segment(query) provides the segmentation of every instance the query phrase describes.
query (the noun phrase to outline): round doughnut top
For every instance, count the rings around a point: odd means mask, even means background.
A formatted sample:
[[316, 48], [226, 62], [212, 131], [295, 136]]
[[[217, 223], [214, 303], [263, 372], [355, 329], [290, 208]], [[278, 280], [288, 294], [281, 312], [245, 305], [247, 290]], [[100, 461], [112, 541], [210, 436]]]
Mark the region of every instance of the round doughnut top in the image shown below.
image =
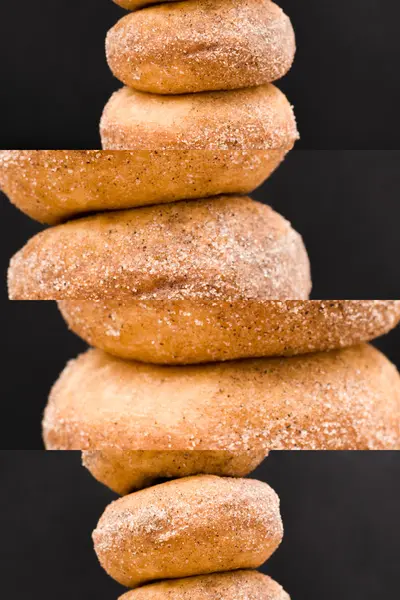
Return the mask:
[[280, 585], [269, 577], [259, 572], [251, 570], [239, 570], [237, 571], [199, 576], [150, 584], [128, 592], [122, 596], [119, 600], [236, 600], [240, 599], [253, 600], [290, 600], [289, 596]]
[[125, 87], [115, 92], [104, 109], [100, 124], [100, 129], [103, 148], [116, 150], [135, 149], [153, 150], [174, 149], [198, 149], [221, 150], [232, 148], [241, 149], [291, 149], [298, 138], [296, 123], [292, 108], [284, 94], [272, 84], [230, 91], [214, 92], [207, 92], [174, 96], [165, 96], [145, 93]]
[[93, 534], [95, 550], [102, 566], [117, 581], [128, 587], [135, 587], [145, 582], [160, 579], [169, 579], [215, 572], [257, 567], [267, 560], [280, 544], [283, 536], [283, 529], [279, 508], [279, 497], [266, 483], [250, 479], [223, 478], [216, 476], [200, 475], [171, 481], [145, 489], [119, 499], [107, 507]]
[[[117, 4], [122, 7], [128, 10], [134, 10], [153, 4], [159, 4], [160, 0], [112, 0]], [[165, 2], [178, 1], [176, 0], [161, 0]]]
[[295, 36], [290, 20], [278, 6], [269, 0], [187, 0], [179, 3], [163, 4], [126, 15], [108, 32], [106, 46], [108, 63], [115, 76], [129, 87], [147, 92], [162, 94], [176, 94], [235, 89], [260, 85], [274, 81], [286, 74], [292, 65], [295, 53]]
[[232, 196], [176, 203], [97, 215], [73, 221], [45, 230], [34, 237], [11, 260], [9, 272], [9, 292], [12, 299], [143, 299], [223, 298], [228, 301], [234, 298], [307, 298], [311, 287], [308, 257], [300, 235], [294, 231], [288, 221], [268, 207], [245, 197]]
[[31, 217], [43, 223], [55, 224], [82, 213], [127, 209], [138, 206], [209, 197], [222, 194], [248, 194], [261, 184], [282, 161], [286, 150], [183, 150], [175, 149], [160, 151], [138, 150], [76, 150], [72, 151], [58, 150], [0, 150], [0, 187], [16, 206]]
[[48, 449], [97, 449], [117, 447], [132, 450], [213, 450], [236, 451], [264, 448], [268, 450], [297, 449], [400, 449], [400, 379], [397, 370], [378, 350], [366, 344], [341, 350], [287, 358], [254, 359], [192, 366], [158, 366], [122, 360], [93, 349], [69, 363], [51, 393], [43, 424], [45, 441]]
[[395, 327], [400, 320], [400, 300], [248, 300], [235, 302], [213, 301], [131, 301], [124, 303], [117, 301], [100, 301], [66, 300], [59, 302], [59, 308], [69, 327], [90, 345], [122, 358], [157, 364], [195, 364], [227, 360], [268, 356], [287, 356], [341, 348], [369, 341], [386, 333]]

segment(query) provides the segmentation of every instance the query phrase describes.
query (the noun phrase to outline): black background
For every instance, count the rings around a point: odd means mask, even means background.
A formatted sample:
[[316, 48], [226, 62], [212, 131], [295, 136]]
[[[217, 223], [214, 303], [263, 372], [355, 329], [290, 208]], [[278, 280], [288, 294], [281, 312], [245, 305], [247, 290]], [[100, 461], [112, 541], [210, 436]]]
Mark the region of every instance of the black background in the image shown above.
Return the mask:
[[[272, 454], [252, 476], [267, 481], [280, 495], [285, 534], [283, 543], [264, 569], [283, 585], [295, 600], [380, 600], [398, 597], [398, 563], [400, 550], [399, 529], [400, 480], [398, 476], [400, 453], [282, 452]], [[116, 496], [96, 481], [81, 467], [79, 453], [1, 452], [0, 457], [0, 475], [3, 491], [0, 498], [0, 530], [1, 594], [8, 600], [72, 600], [115, 600], [123, 590], [102, 571], [93, 552], [90, 535], [105, 507]]]
[[[105, 62], [104, 41], [106, 33], [125, 12], [109, 0], [70, 0], [60, 3], [53, 0], [41, 0], [17, 2], [3, 0], [0, 4], [0, 148], [99, 148], [98, 123], [102, 110], [110, 95], [120, 85], [111, 75]], [[398, 68], [400, 60], [400, 37], [398, 33], [400, 6], [395, 0], [348, 0], [341, 2], [314, 0], [280, 0], [280, 4], [292, 19], [297, 34], [298, 52], [294, 67], [288, 76], [279, 83], [295, 107], [302, 139], [299, 147], [307, 148], [372, 149], [397, 149], [400, 136]]]
[[[400, 152], [392, 151], [375, 152], [371, 151], [297, 151], [291, 153], [285, 163], [262, 188], [254, 194], [255, 198], [270, 203], [292, 221], [296, 229], [302, 233], [311, 258], [314, 285], [313, 298], [340, 299], [400, 298], [400, 279], [398, 275], [398, 258], [400, 254], [400, 239], [398, 232], [400, 177]], [[3, 198], [0, 207], [0, 265], [3, 282], [0, 298], [1, 332], [5, 341], [2, 368], [3, 417], [0, 421], [0, 448], [38, 449], [42, 447], [40, 422], [49, 391], [68, 359], [75, 357], [86, 345], [68, 331], [53, 302], [9, 302], [6, 295], [5, 279], [9, 259], [41, 226], [20, 213]], [[400, 327], [379, 341], [379, 345], [396, 364], [400, 367]]]

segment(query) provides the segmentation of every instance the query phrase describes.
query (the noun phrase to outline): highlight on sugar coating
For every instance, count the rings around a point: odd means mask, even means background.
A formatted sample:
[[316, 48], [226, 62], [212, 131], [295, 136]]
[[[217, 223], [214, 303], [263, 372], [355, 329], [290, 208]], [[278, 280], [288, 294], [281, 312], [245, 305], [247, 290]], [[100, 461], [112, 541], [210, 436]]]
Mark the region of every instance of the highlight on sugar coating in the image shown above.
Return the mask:
[[187, 0], [179, 3], [162, 4], [126, 15], [108, 32], [106, 46], [108, 64], [116, 77], [127, 86], [141, 91], [159, 94], [183, 94], [207, 91], [246, 88], [273, 82], [285, 75], [292, 65], [295, 53], [295, 36], [290, 20], [278, 6], [269, 0]]

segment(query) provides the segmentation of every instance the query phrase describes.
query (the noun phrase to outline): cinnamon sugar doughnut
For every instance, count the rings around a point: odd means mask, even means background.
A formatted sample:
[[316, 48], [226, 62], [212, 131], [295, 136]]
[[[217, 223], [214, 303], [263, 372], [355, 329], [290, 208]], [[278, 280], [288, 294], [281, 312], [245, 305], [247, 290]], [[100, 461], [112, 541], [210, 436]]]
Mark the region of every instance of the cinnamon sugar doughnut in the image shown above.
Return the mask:
[[280, 585], [267, 576], [259, 572], [250, 570], [241, 570], [224, 573], [218, 573], [181, 579], [165, 581], [146, 585], [135, 590], [130, 591], [123, 595], [119, 600], [240, 600], [290, 600], [289, 596]]
[[133, 451], [113, 448], [108, 450], [97, 450], [83, 451], [82, 456], [84, 465], [97, 480], [121, 495], [149, 486], [156, 480], [162, 478], [167, 479], [185, 477], [190, 475], [207, 474], [236, 477], [244, 477], [252, 471], [263, 461], [267, 454], [265, 451], [243, 452], [203, 451]]
[[143, 300], [220, 299], [229, 300], [252, 298], [306, 298], [310, 290], [310, 278], [308, 258], [300, 235], [293, 230], [288, 222], [270, 208], [246, 197], [220, 197], [211, 199], [160, 205], [97, 215], [69, 222], [43, 231], [31, 239], [11, 261], [9, 272], [9, 291], [11, 299], [78, 299], [87, 300], [108, 299], [124, 301], [134, 299]]
[[328, 301], [288, 300], [251, 300], [230, 302], [193, 300], [172, 301], [84, 301], [68, 300], [59, 302], [59, 308], [70, 329], [91, 345], [120, 357], [151, 363], [168, 364], [187, 364], [266, 356], [287, 356], [340, 348], [371, 340], [386, 333], [396, 326], [400, 320], [400, 300], [332, 300]]
[[126, 15], [108, 32], [106, 44], [107, 61], [114, 75], [127, 86], [141, 91], [159, 94], [176, 94], [244, 88], [270, 83], [284, 76], [292, 65], [296, 48], [294, 32], [290, 20], [280, 8], [270, 0], [186, 0], [182, 2], [161, 4]]
[[48, 449], [108, 450], [183, 450], [239, 452], [288, 449], [354, 450], [359, 449], [400, 449], [400, 379], [398, 371], [378, 350], [367, 344], [340, 350], [287, 358], [266, 358], [178, 367], [149, 365], [115, 358], [99, 350], [91, 350], [70, 362], [51, 392], [43, 423], [44, 440]]
[[279, 510], [279, 499], [275, 492], [265, 483], [256, 480], [224, 478], [204, 475], [176, 480], [145, 489], [117, 500], [107, 507], [93, 534], [95, 550], [101, 564], [108, 574], [123, 585], [133, 588], [149, 581], [201, 575], [215, 572], [258, 567], [267, 560], [280, 544], [284, 532]]
[[219, 150], [240, 149], [274, 150], [281, 153], [282, 159], [293, 146], [298, 137], [295, 119], [292, 108], [284, 94], [271, 84], [238, 90], [219, 92], [207, 92], [174, 96], [163, 96], [145, 93], [125, 87], [114, 93], [104, 110], [101, 120], [100, 129], [103, 148], [117, 150], [134, 149], [138, 150], [195, 149]]
[[43, 223], [54, 224], [83, 213], [132, 208], [137, 206], [200, 198], [223, 194], [247, 194], [263, 183], [282, 160], [282, 153], [268, 150], [180, 150], [159, 151], [135, 150], [129, 151], [100, 151], [96, 150], [74, 151], [53, 150], [47, 151], [0, 150], [0, 186], [14, 204], [31, 217]]

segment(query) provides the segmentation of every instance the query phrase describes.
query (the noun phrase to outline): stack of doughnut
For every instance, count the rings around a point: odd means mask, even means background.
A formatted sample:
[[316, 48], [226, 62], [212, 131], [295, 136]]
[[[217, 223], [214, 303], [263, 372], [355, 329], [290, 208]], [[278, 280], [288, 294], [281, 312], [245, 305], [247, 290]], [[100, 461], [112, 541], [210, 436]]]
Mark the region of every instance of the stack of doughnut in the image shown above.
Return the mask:
[[32, 238], [11, 260], [8, 277], [9, 293], [12, 300], [55, 300], [70, 329], [94, 347], [68, 364], [51, 392], [42, 423], [46, 448], [83, 451], [83, 462], [95, 478], [123, 496], [106, 510], [93, 536], [100, 564], [118, 581], [133, 589], [124, 600], [237, 600], [288, 600], [287, 594], [272, 580], [252, 570], [262, 564], [280, 544], [282, 533], [278, 498], [266, 484], [245, 478], [273, 449], [400, 449], [400, 377], [394, 366], [368, 342], [390, 331], [400, 321], [400, 300], [310, 300], [311, 280], [309, 260], [302, 238], [280, 214], [246, 196], [267, 179], [293, 146], [298, 136], [292, 108], [283, 94], [271, 83], [288, 72], [295, 54], [295, 38], [289, 18], [271, 0], [173, 0], [159, 4], [154, 0], [115, 0], [130, 11], [107, 35], [107, 58], [114, 75], [126, 85], [109, 100], [101, 120], [102, 151], [0, 151], [0, 185], [13, 203], [32, 218], [51, 226]]

